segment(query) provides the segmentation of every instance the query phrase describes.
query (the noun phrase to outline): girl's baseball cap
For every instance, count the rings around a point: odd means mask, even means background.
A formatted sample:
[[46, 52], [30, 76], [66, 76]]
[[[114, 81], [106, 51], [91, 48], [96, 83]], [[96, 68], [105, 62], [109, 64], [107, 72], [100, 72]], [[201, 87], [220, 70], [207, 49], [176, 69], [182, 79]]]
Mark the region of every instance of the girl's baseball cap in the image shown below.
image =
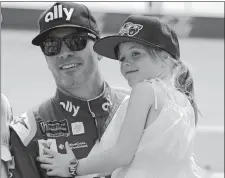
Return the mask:
[[117, 60], [117, 55], [116, 57], [115, 49], [120, 43], [127, 42], [136, 42], [148, 45], [155, 48], [159, 48], [167, 52], [174, 58], [178, 60], [180, 57], [180, 52], [178, 39], [176, 34], [174, 30], [168, 25], [157, 18], [148, 16], [138, 15], [131, 15], [126, 19], [121, 28], [118, 35], [108, 36], [101, 39], [96, 42], [94, 46], [94, 50], [99, 54], [106, 57]]
[[51, 7], [41, 15], [39, 19], [39, 25], [40, 33], [32, 40], [32, 44], [37, 46], [41, 45], [40, 44], [49, 32], [54, 29], [64, 27], [69, 27], [82, 28], [88, 31], [96, 36], [96, 40], [100, 38], [100, 36], [97, 24], [95, 19], [92, 15], [89, 9], [84, 5], [76, 3], [70, 2], [58, 2], [54, 4]]

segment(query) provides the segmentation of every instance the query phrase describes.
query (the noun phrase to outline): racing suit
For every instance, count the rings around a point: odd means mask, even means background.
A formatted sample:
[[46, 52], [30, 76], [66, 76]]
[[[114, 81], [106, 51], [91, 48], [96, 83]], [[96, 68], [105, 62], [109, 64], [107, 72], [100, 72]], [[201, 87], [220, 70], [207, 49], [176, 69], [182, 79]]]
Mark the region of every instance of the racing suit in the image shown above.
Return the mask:
[[[37, 167], [32, 169], [38, 169], [38, 172], [42, 178], [47, 178], [46, 171], [40, 167], [40, 163], [36, 161], [36, 157], [45, 154], [42, 149], [46, 147], [61, 154], [66, 154], [65, 143], [67, 140], [77, 159], [86, 158], [91, 151], [94, 145], [99, 143], [104, 132], [113, 117], [125, 117], [126, 111], [119, 111], [119, 108], [122, 103], [128, 99], [128, 96], [120, 91], [115, 90], [109, 87], [109, 85], [105, 82], [103, 94], [91, 100], [81, 100], [83, 99], [68, 96], [57, 89], [55, 96], [54, 96], [44, 102], [36, 108], [32, 109], [18, 117], [11, 123], [11, 128], [17, 133], [27, 150], [32, 162]], [[82, 176], [82, 178], [91, 177], [89, 176]], [[117, 112], [120, 112], [119, 116]], [[56, 176], [51, 178], [56, 178]]]

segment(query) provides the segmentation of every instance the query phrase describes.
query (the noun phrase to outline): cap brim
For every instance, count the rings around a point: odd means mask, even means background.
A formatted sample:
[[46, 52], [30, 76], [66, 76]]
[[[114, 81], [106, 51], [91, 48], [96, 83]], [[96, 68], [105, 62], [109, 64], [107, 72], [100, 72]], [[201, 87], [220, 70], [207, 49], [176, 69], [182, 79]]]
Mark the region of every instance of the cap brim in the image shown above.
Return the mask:
[[59, 28], [72, 27], [77, 28], [81, 28], [89, 31], [94, 34], [99, 38], [98, 34], [97, 34], [93, 31], [89, 29], [78, 25], [70, 24], [63, 24], [65, 25], [61, 25], [55, 26], [46, 30], [39, 34], [32, 40], [32, 44], [36, 46], [40, 46], [40, 44], [45, 38], [48, 33], [53, 30]]
[[139, 38], [126, 36], [114, 35], [112, 36], [108, 36], [101, 39], [97, 41], [94, 45], [94, 50], [99, 54], [108, 58], [115, 59], [113, 60], [118, 60], [116, 55], [115, 52], [115, 47], [119, 44], [125, 42], [136, 42], [148, 45], [153, 47], [157, 47], [160, 48], [159, 46], [152, 44], [146, 41]]
[[8, 147], [5, 145], [1, 145], [1, 159], [4, 161], [9, 161], [13, 158], [12, 157]]

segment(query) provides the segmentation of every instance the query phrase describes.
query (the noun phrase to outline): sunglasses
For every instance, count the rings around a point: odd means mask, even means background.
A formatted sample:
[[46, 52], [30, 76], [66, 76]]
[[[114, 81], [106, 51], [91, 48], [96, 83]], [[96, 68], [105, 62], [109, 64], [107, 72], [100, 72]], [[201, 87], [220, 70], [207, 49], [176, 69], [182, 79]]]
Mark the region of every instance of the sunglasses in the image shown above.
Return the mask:
[[94, 41], [96, 40], [96, 36], [94, 34], [88, 33], [72, 33], [62, 38], [52, 37], [48, 37], [42, 42], [40, 46], [42, 50], [43, 53], [47, 56], [54, 56], [60, 53], [62, 45], [62, 41], [71, 51], [78, 51], [82, 50], [86, 47], [87, 43], [87, 39], [90, 38], [94, 40]]

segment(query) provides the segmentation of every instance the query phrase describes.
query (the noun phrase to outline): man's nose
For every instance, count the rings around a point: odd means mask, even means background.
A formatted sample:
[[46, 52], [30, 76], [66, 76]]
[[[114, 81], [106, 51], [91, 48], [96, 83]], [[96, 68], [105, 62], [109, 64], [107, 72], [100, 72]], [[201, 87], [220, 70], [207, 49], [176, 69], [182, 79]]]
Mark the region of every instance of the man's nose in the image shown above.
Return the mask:
[[70, 50], [64, 43], [63, 41], [62, 43], [61, 50], [58, 56], [60, 60], [61, 59], [66, 59], [72, 57], [74, 55], [73, 51]]

